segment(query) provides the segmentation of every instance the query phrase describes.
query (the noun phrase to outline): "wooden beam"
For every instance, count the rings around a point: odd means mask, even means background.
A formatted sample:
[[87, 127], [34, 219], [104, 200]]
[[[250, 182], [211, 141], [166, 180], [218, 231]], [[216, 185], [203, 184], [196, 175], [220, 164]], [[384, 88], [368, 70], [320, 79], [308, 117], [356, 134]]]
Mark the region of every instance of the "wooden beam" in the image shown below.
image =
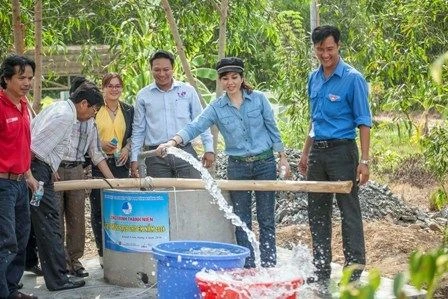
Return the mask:
[[[200, 179], [161, 178], [156, 178], [146, 177], [146, 178], [108, 179], [75, 180], [54, 182], [55, 191], [114, 188], [118, 189], [141, 188], [167, 188], [188, 189], [205, 189], [204, 182]], [[320, 193], [350, 193], [352, 186], [352, 181], [339, 181], [335, 182], [321, 181], [292, 181], [284, 180], [280, 181], [270, 180], [216, 180], [218, 187], [223, 190], [244, 190], [267, 191], [319, 192]]]

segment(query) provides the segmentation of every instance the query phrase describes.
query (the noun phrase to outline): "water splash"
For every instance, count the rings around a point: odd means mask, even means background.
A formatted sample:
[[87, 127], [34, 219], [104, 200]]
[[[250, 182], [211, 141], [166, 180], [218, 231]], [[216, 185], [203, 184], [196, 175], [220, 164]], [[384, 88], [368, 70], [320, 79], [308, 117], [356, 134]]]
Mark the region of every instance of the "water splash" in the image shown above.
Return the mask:
[[221, 295], [219, 298], [239, 298], [244, 299], [255, 298], [259, 299], [288, 298], [295, 298], [299, 288], [304, 283], [303, 279], [294, 272], [294, 268], [285, 266], [284, 268], [245, 269], [240, 269], [221, 271], [215, 271], [211, 270], [199, 272], [196, 276], [198, 281], [202, 282], [203, 289], [209, 290], [212, 293]]
[[[217, 286], [226, 285], [224, 292], [233, 295], [237, 294], [241, 298], [250, 298], [265, 299], [280, 298], [284, 299], [295, 298], [300, 288], [300, 298], [315, 298], [315, 293], [314, 288], [304, 282], [303, 278], [313, 276], [315, 269], [312, 261], [313, 259], [310, 250], [306, 245], [300, 244], [293, 247], [291, 255], [281, 263], [281, 259], [275, 268], [262, 268], [261, 263], [259, 245], [255, 235], [237, 215], [233, 213], [233, 208], [228, 204], [216, 182], [207, 170], [202, 166], [201, 162], [188, 153], [179, 149], [174, 147], [169, 147], [167, 152], [189, 163], [200, 172], [205, 185], [205, 189], [209, 191], [213, 199], [211, 202], [218, 205], [219, 210], [223, 211], [226, 219], [230, 220], [233, 225], [241, 227], [246, 233], [254, 251], [256, 269], [242, 269], [233, 271], [216, 271], [204, 269], [197, 274], [207, 282], [208, 287], [212, 286], [214, 281], [218, 281]], [[280, 179], [284, 179], [286, 172], [286, 168], [280, 168]]]
[[257, 240], [255, 235], [247, 226], [237, 215], [233, 213], [233, 209], [231, 205], [228, 204], [226, 199], [222, 195], [221, 191], [216, 182], [207, 170], [202, 166], [201, 162], [194, 157], [190, 154], [182, 150], [175, 147], [168, 147], [167, 150], [167, 154], [171, 154], [191, 164], [194, 168], [200, 172], [205, 185], [205, 189], [209, 191], [213, 199], [211, 203], [217, 204], [220, 210], [224, 212], [224, 217], [229, 220], [234, 225], [242, 228], [247, 235], [253, 249], [255, 258], [255, 264], [257, 268], [261, 268], [261, 260], [260, 256], [259, 243]]

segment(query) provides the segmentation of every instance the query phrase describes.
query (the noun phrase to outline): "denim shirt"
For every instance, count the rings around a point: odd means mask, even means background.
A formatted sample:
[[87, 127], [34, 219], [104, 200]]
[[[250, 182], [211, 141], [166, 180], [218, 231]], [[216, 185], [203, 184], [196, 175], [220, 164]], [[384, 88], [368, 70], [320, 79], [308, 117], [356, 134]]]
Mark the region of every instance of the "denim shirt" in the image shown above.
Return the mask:
[[312, 128], [309, 136], [316, 140], [337, 139], [355, 139], [356, 135], [356, 127], [363, 125], [371, 127], [372, 123], [371, 115], [368, 100], [368, 89], [367, 84], [363, 76], [356, 69], [345, 63], [341, 57], [334, 72], [327, 78], [324, 77], [322, 66], [318, 69], [311, 73], [308, 82], [308, 93], [310, 101]]
[[278, 152], [284, 150], [279, 131], [276, 124], [271, 106], [265, 95], [261, 92], [255, 90], [250, 94], [243, 90], [243, 101], [239, 109], [233, 106], [226, 93], [214, 101], [208, 106], [204, 110], [197, 118], [183, 129], [177, 133], [183, 139], [183, 143], [186, 143], [213, 125], [217, 126], [225, 141], [225, 154], [232, 156], [250, 156], [259, 154], [267, 150], [272, 149]]

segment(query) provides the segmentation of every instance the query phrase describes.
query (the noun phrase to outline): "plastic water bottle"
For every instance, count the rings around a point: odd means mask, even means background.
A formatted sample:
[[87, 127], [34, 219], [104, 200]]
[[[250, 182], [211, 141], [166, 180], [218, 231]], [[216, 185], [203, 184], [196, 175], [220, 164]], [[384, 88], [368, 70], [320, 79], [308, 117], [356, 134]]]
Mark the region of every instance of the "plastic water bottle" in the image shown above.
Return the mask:
[[117, 146], [118, 143], [118, 139], [115, 137], [113, 137], [110, 142], [112, 144], [115, 146]]
[[120, 161], [121, 151], [117, 149], [114, 153], [115, 163], [116, 166], [119, 167], [124, 165], [125, 164]]
[[[122, 166], [125, 164], [120, 162], [121, 151], [117, 148], [114, 152], [113, 154], [115, 161], [115, 165], [118, 167]], [[118, 139], [115, 137], [114, 136], [110, 142], [111, 143], [116, 146], [117, 146], [118, 142]]]
[[39, 180], [39, 185], [38, 189], [34, 192], [32, 198], [30, 202], [31, 205], [38, 207], [40, 204], [40, 202], [44, 194], [44, 182], [40, 181]]

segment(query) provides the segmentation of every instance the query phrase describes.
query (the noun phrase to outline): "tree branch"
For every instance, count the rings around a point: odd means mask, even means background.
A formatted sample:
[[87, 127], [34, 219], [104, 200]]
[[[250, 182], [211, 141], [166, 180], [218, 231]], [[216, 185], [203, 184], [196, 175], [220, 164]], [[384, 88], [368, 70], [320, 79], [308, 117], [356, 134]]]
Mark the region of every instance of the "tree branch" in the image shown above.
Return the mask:
[[33, 105], [33, 109], [37, 114], [40, 110], [40, 106], [42, 95], [42, 0], [35, 0], [35, 18], [34, 16], [35, 23], [35, 53], [34, 58], [36, 66], [34, 77], [34, 81], [33, 98], [34, 96]]
[[20, 13], [21, 15], [20, 8], [20, 1], [18, 0], [13, 0], [12, 3], [12, 18], [13, 24], [14, 44], [15, 52], [18, 54], [23, 54], [24, 52], [24, 42], [23, 25], [21, 22]]
[[184, 48], [173, 13], [168, 0], [162, 0], [161, 3], [166, 15], [169, 25], [171, 31], [173, 35], [177, 50], [186, 76], [189, 83], [195, 88], [197, 92], [202, 106], [205, 108], [206, 104], [201, 94], [198, 89], [196, 82], [193, 76], [185, 54]]
[[220, 11], [220, 7], [218, 3], [219, 3], [218, 1], [210, 0], [210, 1], [212, 5], [215, 9], [215, 10], [219, 12]]

